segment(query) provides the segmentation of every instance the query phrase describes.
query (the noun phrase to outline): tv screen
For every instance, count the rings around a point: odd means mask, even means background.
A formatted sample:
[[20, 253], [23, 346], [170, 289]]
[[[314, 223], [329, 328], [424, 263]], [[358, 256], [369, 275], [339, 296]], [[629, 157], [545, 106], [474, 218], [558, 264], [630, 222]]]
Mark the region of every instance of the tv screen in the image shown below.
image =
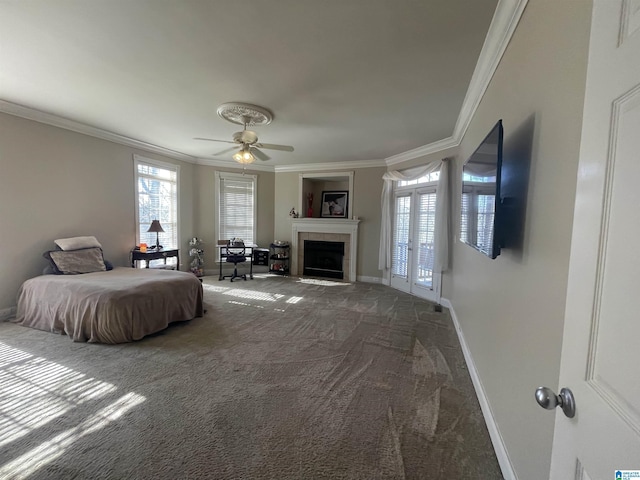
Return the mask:
[[503, 130], [502, 121], [500, 119], [463, 166], [462, 177], [462, 188], [460, 240], [494, 260], [500, 253], [501, 241], [499, 229], [501, 208], [500, 193], [503, 141]]

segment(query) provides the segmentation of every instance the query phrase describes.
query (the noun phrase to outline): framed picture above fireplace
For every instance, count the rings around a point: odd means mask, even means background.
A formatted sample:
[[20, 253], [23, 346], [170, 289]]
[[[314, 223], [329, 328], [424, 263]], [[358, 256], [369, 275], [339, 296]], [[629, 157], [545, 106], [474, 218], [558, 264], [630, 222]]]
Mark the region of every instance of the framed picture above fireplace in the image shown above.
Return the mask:
[[321, 218], [348, 218], [348, 199], [349, 191], [322, 191], [322, 201]]

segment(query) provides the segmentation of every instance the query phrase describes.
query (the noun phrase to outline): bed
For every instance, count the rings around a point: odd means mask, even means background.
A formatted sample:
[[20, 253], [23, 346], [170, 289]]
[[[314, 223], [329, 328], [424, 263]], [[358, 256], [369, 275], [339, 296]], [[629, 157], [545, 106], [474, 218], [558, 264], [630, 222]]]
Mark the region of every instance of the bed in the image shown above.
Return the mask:
[[139, 269], [120, 267], [111, 270], [71, 275], [43, 275], [25, 281], [18, 292], [16, 317], [15, 322], [28, 327], [67, 335], [77, 342], [87, 342], [113, 344], [135, 341], [164, 329], [172, 322], [187, 321], [203, 315], [203, 294], [201, 282], [193, 274], [179, 271], [154, 269]]

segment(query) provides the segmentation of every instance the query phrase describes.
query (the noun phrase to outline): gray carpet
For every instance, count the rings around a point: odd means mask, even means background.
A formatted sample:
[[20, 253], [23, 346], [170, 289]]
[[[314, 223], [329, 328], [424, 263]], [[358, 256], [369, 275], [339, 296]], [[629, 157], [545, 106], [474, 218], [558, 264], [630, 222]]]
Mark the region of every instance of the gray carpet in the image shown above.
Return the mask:
[[204, 279], [207, 316], [171, 328], [135, 343], [111, 346], [73, 343], [69, 338], [0, 321], [0, 478], [61, 479], [196, 479], [502, 479], [448, 311], [436, 313], [432, 304], [381, 285], [341, 283], [264, 275], [252, 281], [219, 282], [215, 276]]

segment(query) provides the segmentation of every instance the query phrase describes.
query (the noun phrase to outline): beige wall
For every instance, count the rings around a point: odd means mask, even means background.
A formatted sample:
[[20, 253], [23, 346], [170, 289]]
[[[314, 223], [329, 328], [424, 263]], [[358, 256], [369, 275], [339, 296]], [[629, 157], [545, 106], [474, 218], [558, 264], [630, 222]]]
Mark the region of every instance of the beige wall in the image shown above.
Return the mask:
[[[180, 235], [182, 252], [186, 252], [187, 240], [194, 233], [193, 196], [193, 165], [10, 115], [0, 113], [0, 311], [15, 306], [17, 290], [24, 280], [40, 274], [46, 265], [42, 253], [55, 247], [53, 239], [81, 235], [95, 235], [103, 245], [105, 258], [120, 266], [127, 265], [129, 252], [136, 242], [133, 154], [180, 165]], [[182, 255], [182, 268], [186, 269], [188, 255]]]
[[[349, 217], [358, 216], [360, 220], [358, 235], [358, 255], [356, 273], [358, 277], [369, 277], [369, 280], [381, 279], [382, 273], [377, 269], [380, 231], [382, 176], [387, 169], [383, 167], [373, 167], [371, 168], [350, 169], [345, 171], [354, 171], [354, 183], [353, 212], [349, 213]], [[274, 231], [275, 239], [292, 242], [292, 223], [289, 213], [291, 207], [299, 205], [299, 172], [280, 172], [275, 174], [275, 216]], [[319, 196], [315, 196], [314, 202], [319, 210]], [[336, 168], [336, 172], [344, 171]]]
[[[554, 414], [540, 409], [534, 399], [534, 390], [541, 385], [557, 388], [558, 384], [569, 254], [586, 69], [591, 6], [589, 1], [554, 2], [543, 0], [530, 0], [516, 31], [462, 142], [454, 178], [459, 179], [462, 161], [468, 157], [500, 117], [504, 120], [505, 132], [505, 155], [524, 155], [520, 147], [530, 139], [530, 155], [531, 166], [524, 237], [519, 247], [507, 249], [494, 261], [457, 242], [453, 249], [453, 271], [446, 278], [443, 295], [451, 301], [474, 360], [496, 421], [519, 479], [548, 479], [554, 422]], [[460, 186], [457, 182], [455, 217], [458, 218]]]
[[[0, 314], [16, 304], [16, 292], [24, 280], [40, 274], [46, 263], [40, 254], [55, 247], [53, 239], [79, 235], [95, 235], [103, 245], [105, 258], [120, 266], [128, 265], [129, 252], [136, 240], [133, 155], [138, 154], [144, 157], [180, 165], [180, 228], [181, 270], [189, 269], [188, 240], [195, 235], [205, 240], [205, 269], [216, 269], [214, 255], [217, 236], [214, 223], [215, 199], [215, 167], [187, 163], [6, 114], [0, 114], [0, 226], [0, 264], [2, 268], [0, 278]], [[247, 169], [247, 173], [258, 175], [257, 222], [257, 242], [268, 247], [273, 238], [275, 173]], [[224, 169], [235, 173], [239, 169]]]

